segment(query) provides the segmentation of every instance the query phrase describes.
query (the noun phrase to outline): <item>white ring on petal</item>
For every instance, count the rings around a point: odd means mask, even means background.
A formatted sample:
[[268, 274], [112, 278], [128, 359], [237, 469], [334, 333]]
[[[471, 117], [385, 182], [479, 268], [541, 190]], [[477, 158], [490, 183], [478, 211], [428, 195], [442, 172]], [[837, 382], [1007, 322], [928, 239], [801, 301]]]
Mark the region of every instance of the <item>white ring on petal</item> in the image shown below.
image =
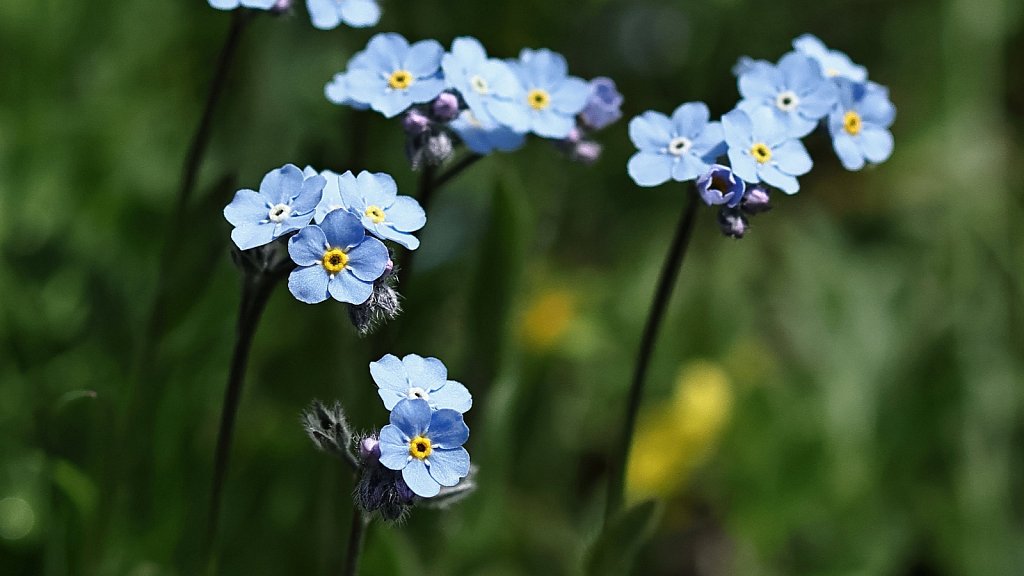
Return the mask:
[[668, 153], [675, 156], [682, 156], [690, 151], [694, 143], [689, 139], [685, 137], [676, 137], [669, 141], [667, 148]]
[[424, 400], [429, 401], [430, 399], [429, 393], [425, 389], [418, 387], [412, 387], [408, 390], [407, 397], [410, 399], [420, 399]]
[[785, 91], [780, 93], [776, 97], [776, 107], [785, 112], [793, 111], [799, 105], [800, 100], [794, 91]]
[[279, 223], [285, 220], [291, 215], [292, 209], [291, 207], [282, 203], [272, 206], [268, 213], [268, 217], [271, 222]]

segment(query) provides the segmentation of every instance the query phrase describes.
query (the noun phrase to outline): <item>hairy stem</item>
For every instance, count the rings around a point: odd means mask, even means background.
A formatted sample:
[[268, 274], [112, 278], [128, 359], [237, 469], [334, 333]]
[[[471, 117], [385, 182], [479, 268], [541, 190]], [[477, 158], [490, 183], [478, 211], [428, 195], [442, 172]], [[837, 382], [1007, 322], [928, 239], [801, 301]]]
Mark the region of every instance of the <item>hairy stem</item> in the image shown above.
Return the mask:
[[359, 564], [367, 527], [369, 523], [369, 518], [364, 515], [358, 506], [353, 505], [353, 510], [344, 569], [343, 576], [357, 576]]
[[628, 397], [624, 424], [612, 459], [606, 505], [605, 522], [620, 510], [624, 499], [625, 479], [630, 449], [632, 444], [637, 416], [641, 403], [646, 375], [654, 349], [658, 332], [667, 310], [676, 281], [692, 235], [698, 203], [697, 193], [690, 192], [676, 229], [675, 235], [663, 265], [658, 284], [642, 336]]

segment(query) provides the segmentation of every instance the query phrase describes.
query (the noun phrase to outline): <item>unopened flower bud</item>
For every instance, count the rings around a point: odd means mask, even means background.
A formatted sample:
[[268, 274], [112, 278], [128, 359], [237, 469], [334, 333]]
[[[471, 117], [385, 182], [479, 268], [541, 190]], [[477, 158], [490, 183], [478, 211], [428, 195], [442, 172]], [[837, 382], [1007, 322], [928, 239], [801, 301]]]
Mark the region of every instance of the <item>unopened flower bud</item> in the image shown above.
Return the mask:
[[738, 239], [743, 237], [749, 227], [749, 223], [746, 218], [739, 209], [733, 208], [723, 207], [719, 212], [717, 220], [721, 231], [724, 235], [733, 238]]
[[748, 189], [742, 201], [741, 207], [744, 212], [753, 215], [771, 210], [770, 197], [768, 190], [761, 186], [756, 186]]
[[599, 130], [617, 121], [622, 116], [620, 108], [624, 97], [619, 93], [613, 80], [605, 77], [599, 77], [591, 80], [590, 85], [591, 92], [586, 106], [579, 116], [585, 125], [592, 130]]
[[457, 117], [460, 111], [459, 106], [459, 100], [457, 96], [450, 92], [442, 92], [433, 102], [431, 107], [434, 117], [440, 122], [449, 122]]
[[737, 206], [742, 200], [745, 189], [745, 182], [736, 176], [728, 166], [714, 164], [708, 171], [697, 178], [696, 187], [702, 199], [709, 205], [720, 205], [725, 204], [731, 208]]
[[380, 457], [380, 451], [379, 440], [374, 435], [364, 437], [360, 442], [359, 447], [359, 454], [362, 461], [366, 463], [376, 463]]
[[430, 118], [417, 109], [413, 108], [406, 113], [402, 120], [403, 129], [407, 135], [413, 137], [423, 134], [429, 130], [431, 123]]
[[591, 141], [584, 140], [577, 143], [574, 150], [574, 159], [584, 164], [588, 165], [592, 164], [598, 160], [602, 152], [602, 147], [599, 143]]
[[273, 14], [281, 14], [290, 11], [292, 4], [292, 0], [277, 0], [270, 10]]

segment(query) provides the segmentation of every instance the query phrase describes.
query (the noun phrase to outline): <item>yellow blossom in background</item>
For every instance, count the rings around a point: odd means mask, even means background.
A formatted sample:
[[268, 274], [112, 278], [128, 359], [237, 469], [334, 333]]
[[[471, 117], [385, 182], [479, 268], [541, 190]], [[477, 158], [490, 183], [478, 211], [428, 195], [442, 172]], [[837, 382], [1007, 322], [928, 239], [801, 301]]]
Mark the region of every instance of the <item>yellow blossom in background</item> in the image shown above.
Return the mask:
[[632, 501], [653, 497], [667, 498], [684, 487], [691, 471], [709, 456], [729, 419], [732, 406], [732, 390], [729, 378], [719, 365], [708, 361], [696, 361], [682, 367], [671, 399], [645, 411], [641, 414], [634, 440], [627, 472], [627, 496]]
[[569, 330], [577, 316], [577, 296], [567, 289], [550, 289], [540, 293], [531, 301], [521, 319], [520, 332], [523, 341], [528, 348], [539, 351], [549, 350], [557, 345], [565, 334]]

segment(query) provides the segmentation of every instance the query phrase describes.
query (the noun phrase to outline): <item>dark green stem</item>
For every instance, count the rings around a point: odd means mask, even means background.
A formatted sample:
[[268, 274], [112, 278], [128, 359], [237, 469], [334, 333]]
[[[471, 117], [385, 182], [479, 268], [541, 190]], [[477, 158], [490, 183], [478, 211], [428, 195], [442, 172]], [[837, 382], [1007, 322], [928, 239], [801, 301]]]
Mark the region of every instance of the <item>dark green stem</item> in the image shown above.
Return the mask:
[[641, 340], [628, 398], [625, 419], [620, 437], [612, 456], [605, 515], [606, 524], [620, 509], [624, 499], [626, 472], [637, 416], [641, 403], [646, 376], [660, 326], [666, 314], [677, 278], [692, 235], [698, 204], [698, 195], [691, 191], [677, 227], [675, 235], [664, 263]]
[[358, 573], [358, 569], [363, 546], [365, 539], [365, 535], [369, 520], [362, 512], [358, 506], [353, 506], [353, 510], [351, 522], [343, 576], [356, 576]]

